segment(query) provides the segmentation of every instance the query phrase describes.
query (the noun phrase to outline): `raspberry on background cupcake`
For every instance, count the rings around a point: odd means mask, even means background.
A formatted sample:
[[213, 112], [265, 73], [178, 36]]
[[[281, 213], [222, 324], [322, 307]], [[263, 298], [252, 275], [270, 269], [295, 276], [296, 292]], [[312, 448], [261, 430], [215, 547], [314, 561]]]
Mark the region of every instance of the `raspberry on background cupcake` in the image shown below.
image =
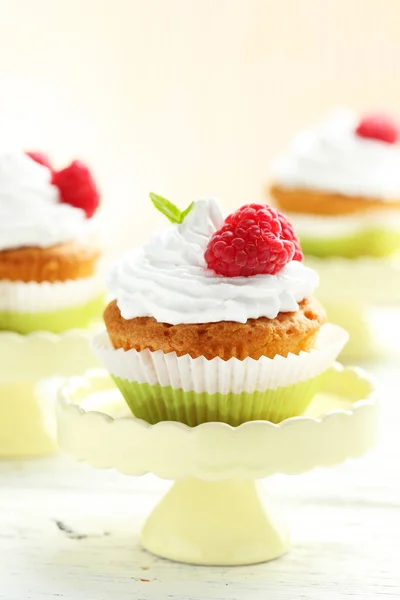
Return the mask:
[[392, 118], [379, 114], [372, 114], [361, 117], [349, 110], [342, 110], [334, 113], [325, 120], [296, 136], [287, 153], [276, 160], [272, 167], [272, 184], [269, 191], [280, 209], [285, 210], [299, 235], [304, 253], [319, 257], [336, 256], [348, 258], [356, 258], [362, 256], [385, 257], [400, 249], [400, 161], [399, 130]]
[[90, 220], [99, 202], [99, 193], [88, 168], [77, 160], [61, 171], [53, 171], [49, 158], [41, 152], [22, 153], [14, 152], [0, 155], [0, 329], [14, 331], [22, 334], [37, 330], [59, 332], [72, 328], [85, 327], [101, 310], [103, 299], [102, 288], [96, 273], [100, 251], [92, 235], [93, 226]]
[[109, 280], [110, 289], [115, 298], [106, 309], [104, 316], [107, 331], [94, 338], [94, 349], [113, 377], [135, 415], [152, 423], [164, 420], [177, 420], [192, 426], [208, 421], [223, 421], [235, 426], [249, 420], [265, 419], [277, 422], [305, 411], [318, 387], [320, 376], [331, 366], [347, 339], [346, 333], [338, 327], [326, 324], [324, 311], [312, 295], [319, 281], [316, 273], [303, 265], [300, 245], [292, 227], [283, 215], [266, 205], [247, 204], [224, 220], [218, 201], [211, 199], [199, 200], [182, 212], [167, 200], [151, 194], [152, 201], [173, 223], [168, 229], [156, 234], [149, 243], [123, 256], [112, 269]]

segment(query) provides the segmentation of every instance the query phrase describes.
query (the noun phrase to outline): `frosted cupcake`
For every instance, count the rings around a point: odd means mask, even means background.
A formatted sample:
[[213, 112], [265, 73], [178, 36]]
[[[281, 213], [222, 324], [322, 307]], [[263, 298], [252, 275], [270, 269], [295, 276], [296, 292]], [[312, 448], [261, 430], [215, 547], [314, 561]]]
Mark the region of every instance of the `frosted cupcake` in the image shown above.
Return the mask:
[[39, 153], [20, 153], [0, 154], [0, 329], [13, 331], [24, 334], [37, 330], [60, 332], [67, 329], [84, 327], [101, 312], [103, 303], [102, 288], [96, 273], [100, 251], [94, 240], [91, 219], [99, 203], [99, 194], [89, 170], [79, 160], [60, 171], [53, 171], [47, 157]]
[[176, 420], [192, 426], [208, 421], [223, 421], [235, 426], [248, 420], [265, 419], [276, 422], [304, 412], [318, 387], [320, 377], [334, 361], [347, 339], [347, 334], [337, 327], [325, 323], [324, 311], [312, 295], [319, 280], [316, 273], [302, 264], [302, 256], [296, 235], [286, 219], [268, 206], [254, 204], [243, 207], [225, 220], [217, 200], [198, 200], [182, 213], [168, 201], [152, 194], [152, 201], [174, 222], [169, 228], [156, 234], [149, 243], [123, 256], [112, 269], [109, 279], [110, 289], [115, 298], [106, 309], [104, 316], [107, 331], [95, 337], [94, 348], [120, 389], [135, 416], [153, 423], [163, 420]]
[[337, 256], [352, 258], [363, 256], [385, 257], [400, 249], [400, 150], [397, 125], [389, 118], [381, 115], [361, 117], [350, 111], [338, 111], [323, 121], [296, 136], [287, 153], [274, 162], [272, 169], [273, 184], [269, 190], [278, 207], [286, 211], [300, 237], [304, 253], [320, 257]]

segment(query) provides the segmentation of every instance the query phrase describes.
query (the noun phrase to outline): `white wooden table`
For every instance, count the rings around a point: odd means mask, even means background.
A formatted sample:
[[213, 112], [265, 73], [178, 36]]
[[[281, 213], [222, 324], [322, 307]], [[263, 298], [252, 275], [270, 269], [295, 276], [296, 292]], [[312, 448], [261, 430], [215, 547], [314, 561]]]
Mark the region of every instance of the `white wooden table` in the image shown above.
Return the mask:
[[341, 598], [382, 599], [400, 599], [400, 389], [397, 382], [396, 365], [375, 367], [370, 369], [380, 380], [383, 393], [383, 439], [379, 448], [364, 458], [332, 469], [320, 470], [297, 477], [276, 477], [267, 482], [270, 491], [284, 507], [291, 525], [294, 547], [285, 558], [262, 565], [238, 568], [211, 568], [184, 566], [153, 557], [141, 549], [138, 542], [138, 532], [145, 516], [157, 501], [167, 484], [149, 476], [138, 479], [126, 477], [114, 472], [97, 471], [83, 464], [76, 464], [65, 457], [19, 462], [0, 462], [0, 598], [8, 600], [38, 600], [48, 598], [62, 598], [66, 600], [203, 600], [207, 599], [220, 600], [337, 600]]

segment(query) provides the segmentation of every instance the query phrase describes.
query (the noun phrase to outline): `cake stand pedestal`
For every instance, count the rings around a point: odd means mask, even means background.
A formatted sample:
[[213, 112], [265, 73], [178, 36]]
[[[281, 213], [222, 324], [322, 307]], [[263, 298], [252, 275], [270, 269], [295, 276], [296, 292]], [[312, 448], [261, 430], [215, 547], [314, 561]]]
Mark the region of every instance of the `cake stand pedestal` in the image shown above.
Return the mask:
[[192, 478], [186, 478], [176, 482], [147, 520], [142, 533], [142, 545], [153, 554], [181, 562], [212, 565], [243, 565], [267, 561], [283, 555], [290, 548], [290, 538], [287, 524], [280, 514], [263, 497], [261, 486], [258, 482], [243, 478], [234, 478], [215, 482]]
[[319, 466], [331, 466], [351, 457], [359, 457], [373, 445], [376, 436], [377, 404], [373, 383], [362, 371], [335, 365], [325, 376], [323, 390], [314, 400], [306, 415], [289, 419], [277, 425], [264, 421], [249, 422], [235, 428], [223, 423], [208, 423], [192, 428], [176, 422], [166, 422], [150, 425], [129, 415], [120, 394], [109, 377], [102, 371], [92, 371], [83, 378], [73, 378], [61, 389], [57, 410], [59, 445], [69, 454], [98, 468], [114, 468], [125, 474], [138, 475], [151, 472], [160, 477], [176, 481], [147, 520], [142, 533], [142, 543], [145, 549], [161, 557], [186, 563], [209, 565], [244, 565], [267, 561], [283, 555], [290, 547], [288, 528], [281, 514], [271, 506], [260, 491], [258, 479], [277, 473], [298, 474]]

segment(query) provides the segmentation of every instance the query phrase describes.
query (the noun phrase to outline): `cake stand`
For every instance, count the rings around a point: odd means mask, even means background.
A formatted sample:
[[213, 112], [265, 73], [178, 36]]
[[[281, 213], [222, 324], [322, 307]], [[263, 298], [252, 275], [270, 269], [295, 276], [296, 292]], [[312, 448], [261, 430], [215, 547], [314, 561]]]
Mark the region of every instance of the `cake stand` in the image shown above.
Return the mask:
[[71, 330], [61, 334], [53, 334], [45, 332], [37, 332], [25, 335], [5, 331], [0, 333], [0, 457], [40, 456], [56, 452], [58, 448], [56, 442], [55, 410], [54, 406], [61, 380], [76, 374], [84, 374], [88, 369], [98, 366], [98, 361], [90, 347], [90, 342], [93, 332], [86, 330]]
[[161, 478], [176, 480], [173, 486], [147, 520], [142, 533], [142, 546], [158, 556], [186, 563], [210, 565], [242, 565], [267, 561], [283, 555], [290, 547], [289, 532], [284, 519], [261, 495], [256, 480], [278, 473], [299, 474], [318, 466], [331, 466], [350, 458], [359, 457], [373, 445], [376, 433], [377, 402], [373, 382], [360, 370], [335, 364], [325, 375], [322, 392], [316, 397], [306, 415], [288, 419], [277, 426], [267, 421], [248, 422], [236, 428], [223, 423], [208, 423], [192, 428], [179, 423], [166, 421], [151, 425], [130, 415], [121, 395], [107, 374], [100, 370], [92, 371], [82, 378], [72, 378], [60, 391], [57, 406], [58, 437], [61, 448], [78, 460], [83, 460], [97, 468], [114, 468], [125, 474], [138, 476], [150, 472]]
[[391, 352], [396, 349], [389, 349], [380, 335], [379, 327], [374, 331], [372, 319], [372, 309], [377, 306], [400, 305], [400, 255], [391, 258], [383, 259], [368, 257], [350, 259], [338, 257], [320, 258], [309, 256], [305, 257], [305, 264], [317, 271], [320, 277], [320, 285], [316, 294], [326, 310], [330, 322], [338, 324], [348, 331], [350, 338], [340, 357], [349, 360], [360, 360], [376, 358]]

